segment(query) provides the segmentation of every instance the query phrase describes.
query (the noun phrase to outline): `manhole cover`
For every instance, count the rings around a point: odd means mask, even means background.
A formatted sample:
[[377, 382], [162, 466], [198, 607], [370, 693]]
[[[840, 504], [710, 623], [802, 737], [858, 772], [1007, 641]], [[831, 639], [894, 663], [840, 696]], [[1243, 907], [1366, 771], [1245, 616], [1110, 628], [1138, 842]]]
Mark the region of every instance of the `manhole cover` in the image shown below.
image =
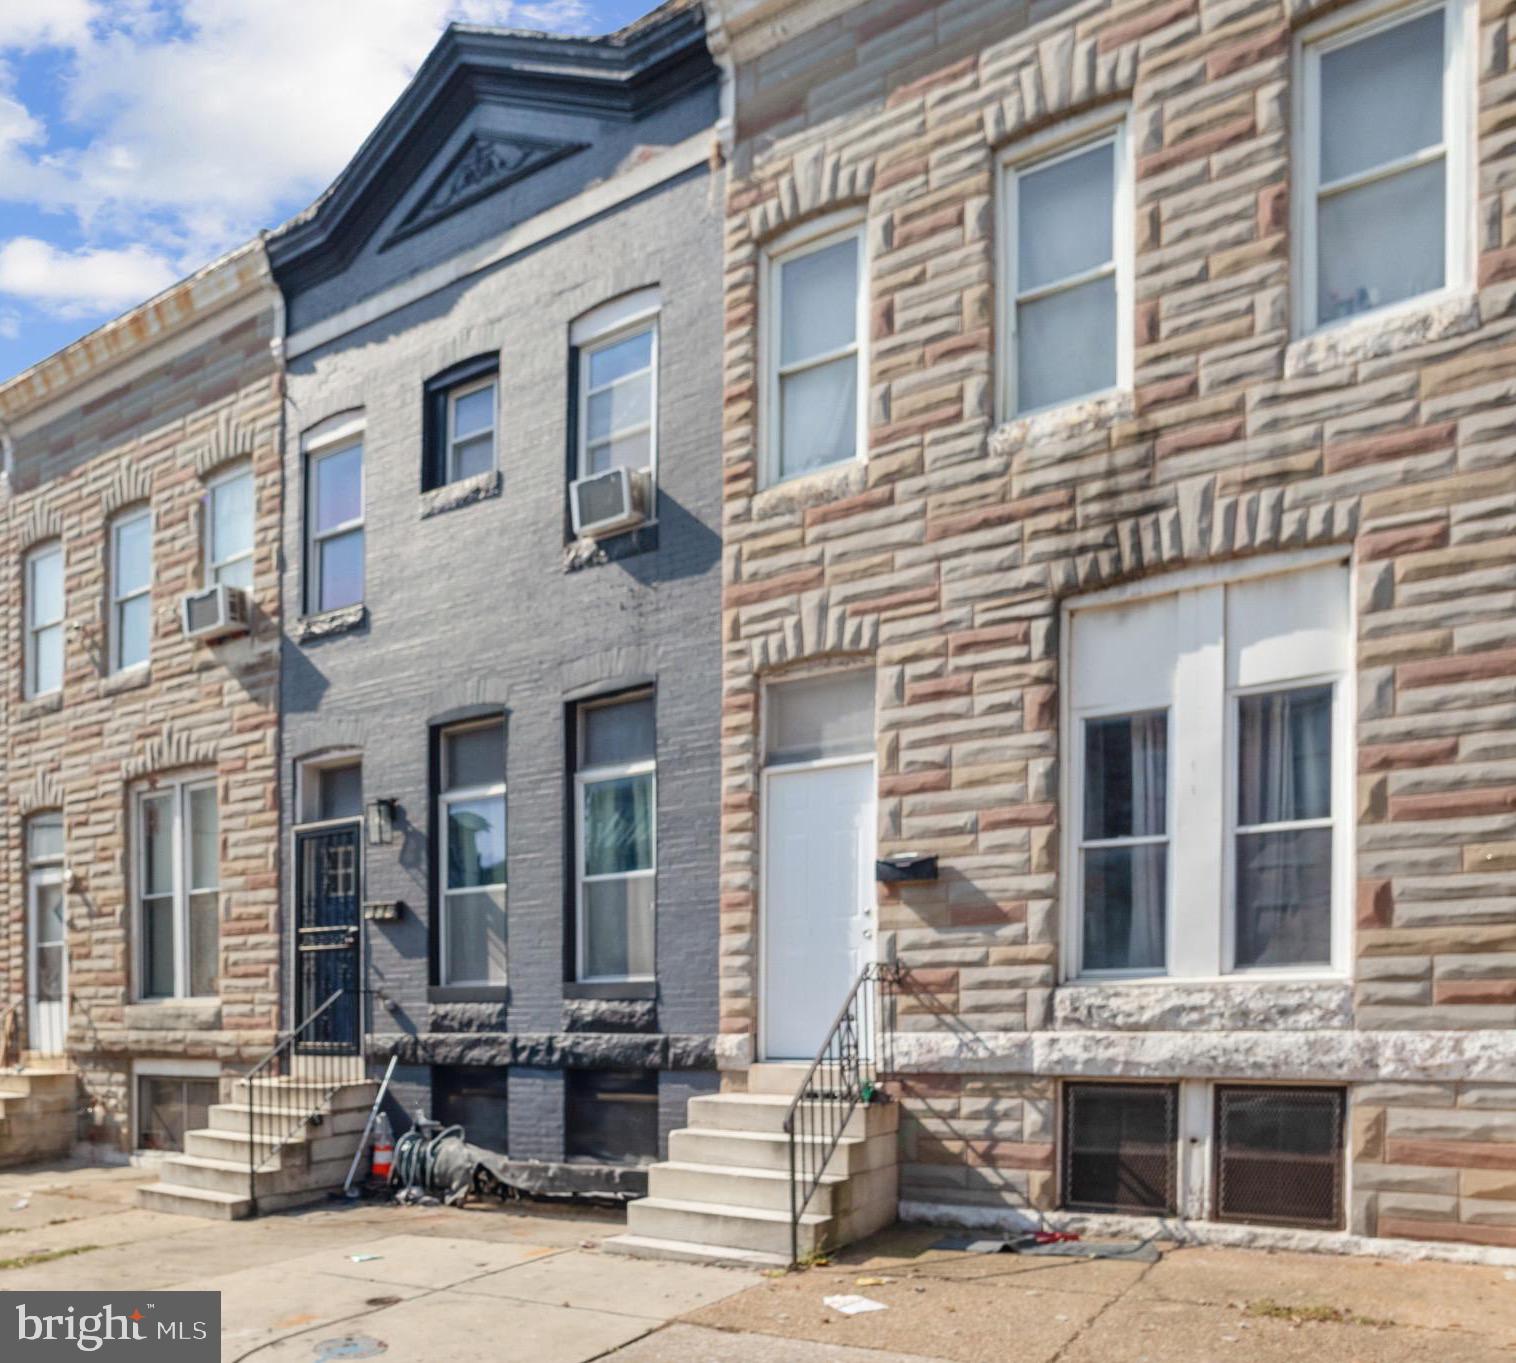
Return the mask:
[[363, 1336], [348, 1336], [326, 1341], [318, 1345], [315, 1356], [316, 1363], [334, 1363], [338, 1360], [372, 1359], [387, 1351], [387, 1344], [375, 1338]]

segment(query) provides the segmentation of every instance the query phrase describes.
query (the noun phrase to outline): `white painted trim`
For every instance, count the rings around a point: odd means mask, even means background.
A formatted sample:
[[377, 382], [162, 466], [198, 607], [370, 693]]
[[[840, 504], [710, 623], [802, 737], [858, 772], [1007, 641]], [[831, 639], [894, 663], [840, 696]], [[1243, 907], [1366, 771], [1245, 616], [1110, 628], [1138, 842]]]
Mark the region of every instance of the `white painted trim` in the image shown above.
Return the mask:
[[[108, 597], [108, 673], [112, 675], [147, 667], [151, 663], [154, 628], [152, 596], [155, 579], [155, 547], [156, 528], [151, 506], [145, 503], [139, 503], [117, 513], [111, 521], [109, 530]], [[148, 527], [148, 573], [146, 582], [126, 595], [119, 595], [118, 588], [120, 574], [119, 541], [122, 528], [145, 519]], [[148, 655], [138, 662], [123, 666], [120, 659], [121, 635], [117, 612], [122, 604], [145, 596], [148, 603]]]
[[[23, 699], [30, 700], [45, 695], [53, 695], [62, 689], [67, 657], [67, 602], [66, 557], [62, 539], [53, 539], [31, 548], [26, 554], [23, 565]], [[36, 567], [39, 562], [54, 555], [58, 558], [59, 586], [61, 613], [56, 621], [40, 623], [35, 618], [36, 595], [35, 584]], [[60, 653], [59, 686], [44, 692], [36, 688], [37, 645], [35, 636], [44, 629], [58, 628]]]
[[[204, 504], [203, 584], [208, 588], [219, 582], [218, 571], [246, 560], [251, 564], [256, 557], [257, 496], [258, 490], [251, 460], [241, 460], [222, 469], [205, 483]], [[215, 560], [215, 500], [218, 490], [244, 477], [251, 483], [251, 499], [249, 507], [249, 548], [243, 553], [221, 561]]]
[[[133, 1058], [131, 1065], [131, 1091], [129, 1095], [129, 1108], [131, 1115], [131, 1139], [133, 1152], [141, 1151], [142, 1113], [139, 1099], [141, 1078], [214, 1079], [218, 1081], [218, 1100], [220, 1096], [219, 1083], [222, 1077], [221, 1062], [211, 1059]], [[168, 1152], [153, 1151], [148, 1153], [155, 1157]]]
[[590, 396], [589, 367], [592, 356], [602, 349], [645, 332], [652, 334], [647, 371], [649, 386], [649, 417], [648, 421], [649, 461], [647, 466], [649, 482], [647, 524], [656, 523], [659, 426], [659, 377], [661, 326], [655, 290], [643, 290], [641, 296], [654, 295], [651, 309], [644, 307], [614, 326], [606, 326], [576, 342], [578, 371], [576, 387], [575, 454], [575, 477], [582, 478], [593, 476], [585, 465], [589, 446], [588, 405]]
[[591, 308], [570, 323], [570, 345], [577, 347], [589, 346], [640, 323], [656, 317], [661, 310], [661, 298], [659, 286], [653, 285], [626, 293]]
[[[321, 602], [322, 587], [319, 550], [324, 542], [356, 531], [362, 536], [363, 594], [367, 592], [367, 562], [365, 525], [367, 456], [364, 430], [360, 421], [355, 431], [345, 427], [348, 438], [339, 440], [335, 433], [322, 437], [319, 444], [306, 444], [304, 457], [305, 507], [304, 615], [313, 615], [362, 603], [363, 596], [357, 601], [329, 607]], [[317, 466], [326, 459], [344, 454], [355, 448], [359, 453], [359, 514], [357, 518], [323, 529], [317, 525]]]
[[611, 179], [595, 185], [485, 243], [418, 274], [336, 314], [288, 336], [286, 343], [286, 358], [292, 360], [473, 275], [503, 263], [533, 247], [589, 221], [689, 171], [708, 164], [711, 134], [708, 127]]
[[1068, 598], [1062, 604], [1065, 613], [1165, 596], [1195, 587], [1242, 582], [1335, 563], [1348, 564], [1352, 548], [1344, 544], [1198, 564], [1193, 567], [1144, 578]]
[[452, 802], [499, 799], [505, 819], [507, 881], [502, 884], [462, 889], [456, 893], [489, 893], [497, 889], [508, 903], [509, 871], [509, 815], [505, 774], [502, 769], [500, 782], [479, 786], [451, 788], [448, 784], [447, 759], [447, 739], [459, 733], [496, 727], [501, 730], [502, 750], [505, 745], [505, 719], [499, 716], [441, 727], [438, 732], [437, 770], [441, 779], [437, 798], [439, 854], [434, 858], [436, 867], [436, 900], [438, 915], [438, 947], [437, 978], [443, 986], [499, 986], [506, 982], [506, 976], [454, 979], [448, 978], [449, 946], [449, 889], [447, 881], [450, 848], [448, 814]]
[[[135, 945], [132, 954], [132, 1002], [174, 1003], [192, 1000], [219, 1000], [219, 994], [197, 996], [189, 993], [190, 969], [190, 899], [194, 893], [214, 892], [217, 896], [218, 979], [221, 947], [221, 869], [218, 850], [217, 886], [194, 888], [191, 884], [191, 849], [186, 833], [189, 793], [208, 787], [216, 797], [217, 845], [219, 850], [222, 815], [219, 786], [214, 772], [202, 770], [142, 782], [132, 790], [129, 804], [131, 823], [130, 837], [129, 916]], [[145, 949], [147, 937], [142, 910], [144, 867], [142, 807], [148, 799], [164, 796], [169, 799], [171, 852], [173, 877], [170, 895], [174, 922], [174, 993], [170, 995], [146, 995]]]
[[[1292, 251], [1297, 265], [1292, 279], [1294, 339], [1361, 324], [1368, 318], [1388, 323], [1396, 317], [1466, 297], [1474, 285], [1477, 256], [1476, 170], [1477, 152], [1477, 7], [1468, 0], [1433, 0], [1429, 3], [1405, 3], [1401, 0], [1364, 0], [1302, 29], [1293, 40], [1293, 157], [1299, 172], [1291, 210]], [[1317, 319], [1317, 211], [1319, 186], [1320, 58], [1322, 52], [1346, 45], [1442, 8], [1446, 16], [1443, 79], [1443, 140], [1437, 153], [1445, 159], [1445, 263], [1442, 288], [1326, 322]]]
[[[48, 1054], [60, 1054], [66, 1050], [70, 996], [69, 983], [68, 900], [65, 867], [60, 861], [50, 859], [39, 864], [28, 864], [26, 875], [26, 958], [27, 1035], [29, 1048]], [[59, 1043], [56, 1051], [47, 1051], [41, 1044], [39, 1010], [43, 1005], [37, 1000], [37, 949], [40, 945], [38, 925], [38, 901], [41, 888], [55, 885], [60, 888], [64, 918], [62, 945], [61, 997], [56, 1004], [60, 1016]]]

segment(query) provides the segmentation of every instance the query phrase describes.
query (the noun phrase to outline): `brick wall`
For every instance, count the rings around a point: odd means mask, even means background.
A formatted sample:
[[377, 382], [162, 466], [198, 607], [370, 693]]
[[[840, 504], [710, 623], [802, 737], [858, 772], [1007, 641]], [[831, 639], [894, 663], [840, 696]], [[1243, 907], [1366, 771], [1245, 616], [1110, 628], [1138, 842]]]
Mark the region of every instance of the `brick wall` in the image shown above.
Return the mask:
[[[81, 1137], [125, 1147], [131, 1130], [130, 1064], [133, 1057], [208, 1057], [242, 1065], [268, 1048], [277, 1023], [278, 893], [276, 777], [279, 622], [278, 562], [281, 383], [270, 349], [274, 312], [262, 255], [244, 251], [153, 306], [156, 340], [137, 313], [112, 326], [136, 333], [114, 353], [100, 333], [0, 389], [0, 410], [16, 441], [12, 496], [0, 503], [0, 598], [8, 602], [4, 648], [5, 762], [0, 798], [5, 988], [10, 998], [26, 999], [24, 824], [38, 810], [62, 810], [68, 870], [69, 1050], [84, 1077]], [[216, 1004], [136, 1003], [130, 966], [135, 936], [127, 845], [131, 793], [157, 778], [188, 770], [215, 772], [220, 830], [220, 998]], [[186, 641], [177, 619], [180, 596], [201, 585], [200, 503], [207, 476], [245, 459], [257, 478], [252, 634], [213, 645]], [[154, 517], [151, 664], [142, 674], [110, 677], [104, 664], [108, 527], [115, 510], [149, 504]], [[29, 702], [21, 697], [21, 569], [28, 548], [54, 538], [64, 545], [67, 632], [62, 693]]]
[[[1241, 0], [1140, 1], [1003, 11], [1004, 33], [967, 51], [951, 5], [791, 7], [767, 24], [729, 31], [741, 97], [727, 206], [722, 1024], [732, 1083], [753, 1053], [758, 933], [758, 700], [762, 679], [809, 660], [852, 655], [878, 667], [879, 850], [939, 852], [941, 880], [880, 891], [880, 923], [911, 973], [901, 1027], [921, 1040], [904, 1087], [904, 1199], [993, 1209], [1053, 1205], [1054, 1081], [1061, 1076], [1265, 1077], [1388, 1083], [1354, 1092], [1359, 1149], [1353, 1230], [1507, 1244], [1516, 1242], [1516, 1199], [1499, 1170], [1516, 1167], [1516, 1117], [1506, 1089], [1478, 1082], [1511, 1072], [1516, 1042], [1516, 910], [1507, 892], [1516, 819], [1512, 755], [1516, 451], [1506, 413], [1516, 335], [1512, 200], [1510, 6], [1486, 3], [1479, 14], [1478, 286], [1388, 324], [1365, 318], [1330, 337], [1291, 339], [1288, 136], [1292, 31], [1326, 7]], [[1059, 609], [1072, 595], [1166, 571], [1318, 546], [1351, 552], [1357, 611], [1357, 896], [1353, 980], [1333, 997], [1262, 999], [1220, 987], [1181, 1028], [1160, 1017], [1079, 1022], [1060, 988]], [[1128, 101], [1135, 166], [1135, 384], [1126, 395], [1007, 423], [996, 415], [996, 160], [1021, 139], [1114, 101]], [[759, 482], [758, 268], [765, 245], [799, 222], [851, 208], [867, 222], [870, 330], [867, 461], [765, 490]], [[832, 99], [778, 94], [787, 63], [818, 62], [838, 63]], [[842, 51], [868, 24], [875, 65]]]

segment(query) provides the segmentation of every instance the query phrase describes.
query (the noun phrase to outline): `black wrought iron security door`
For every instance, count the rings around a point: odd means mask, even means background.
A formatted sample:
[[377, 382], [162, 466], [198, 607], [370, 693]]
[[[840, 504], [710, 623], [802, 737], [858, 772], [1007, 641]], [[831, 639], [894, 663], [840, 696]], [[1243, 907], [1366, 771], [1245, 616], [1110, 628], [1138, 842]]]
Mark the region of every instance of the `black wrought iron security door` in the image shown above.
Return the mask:
[[339, 989], [344, 996], [319, 1016], [300, 1043], [300, 1050], [357, 1053], [360, 1044], [361, 954], [361, 864], [360, 827], [356, 825], [297, 833], [296, 1028], [310, 1018]]

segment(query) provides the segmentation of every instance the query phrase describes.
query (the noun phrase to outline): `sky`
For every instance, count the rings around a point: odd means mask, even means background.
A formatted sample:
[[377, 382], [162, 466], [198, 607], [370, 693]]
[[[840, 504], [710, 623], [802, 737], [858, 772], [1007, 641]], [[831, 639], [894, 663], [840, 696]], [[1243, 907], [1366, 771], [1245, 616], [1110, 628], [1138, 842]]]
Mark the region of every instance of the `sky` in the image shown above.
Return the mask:
[[16, 373], [307, 205], [331, 181], [402, 89], [450, 20], [584, 34], [610, 32], [650, 9], [656, 0], [0, 0], [0, 380]]

